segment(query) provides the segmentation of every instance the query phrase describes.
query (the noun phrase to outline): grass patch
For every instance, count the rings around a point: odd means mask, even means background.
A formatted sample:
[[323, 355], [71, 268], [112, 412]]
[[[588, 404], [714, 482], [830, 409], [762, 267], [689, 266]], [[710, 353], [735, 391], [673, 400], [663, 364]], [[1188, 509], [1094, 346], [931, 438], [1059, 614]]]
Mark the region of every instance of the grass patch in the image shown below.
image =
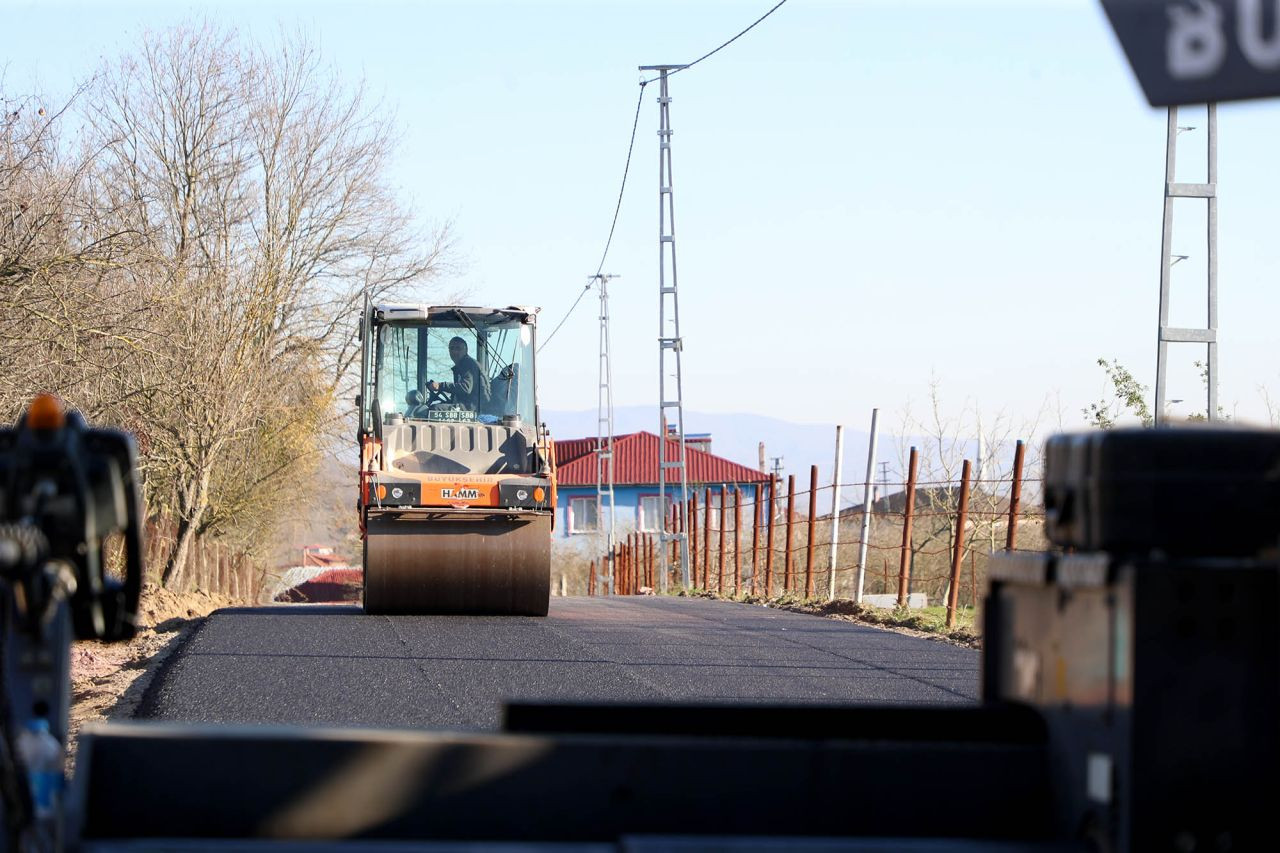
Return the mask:
[[976, 611], [972, 608], [961, 608], [957, 615], [956, 626], [949, 630], [946, 625], [946, 607], [934, 606], [918, 609], [897, 608], [891, 609], [860, 605], [849, 599], [837, 599], [833, 601], [822, 599], [806, 599], [790, 592], [768, 597], [746, 593], [735, 596], [718, 594], [712, 591], [699, 589], [690, 590], [672, 589], [669, 594], [678, 597], [695, 597], [752, 604], [888, 628], [902, 629], [937, 638], [958, 645], [974, 648], [981, 648], [981, 636], [975, 624]]

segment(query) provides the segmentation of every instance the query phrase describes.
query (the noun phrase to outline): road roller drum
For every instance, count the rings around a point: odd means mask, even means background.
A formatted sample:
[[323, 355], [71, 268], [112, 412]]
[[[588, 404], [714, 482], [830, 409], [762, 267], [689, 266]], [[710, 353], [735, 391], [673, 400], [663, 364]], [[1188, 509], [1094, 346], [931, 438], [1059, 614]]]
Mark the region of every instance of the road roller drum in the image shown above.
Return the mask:
[[548, 610], [550, 587], [550, 547], [551, 517], [549, 513], [496, 513], [480, 511], [430, 512], [390, 512], [370, 512], [367, 522], [364, 562], [364, 610], [372, 614], [491, 614], [545, 616]]

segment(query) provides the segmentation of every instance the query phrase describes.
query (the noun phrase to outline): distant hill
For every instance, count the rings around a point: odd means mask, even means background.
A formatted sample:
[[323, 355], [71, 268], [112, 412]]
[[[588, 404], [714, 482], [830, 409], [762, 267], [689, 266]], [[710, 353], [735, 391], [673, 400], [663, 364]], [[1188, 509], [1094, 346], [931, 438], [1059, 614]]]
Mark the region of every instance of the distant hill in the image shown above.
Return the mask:
[[[834, 473], [835, 425], [797, 424], [777, 418], [752, 414], [710, 413], [685, 410], [686, 434], [711, 433], [711, 453], [753, 468], [758, 468], [758, 444], [765, 442], [766, 466], [772, 467], [773, 457], [782, 456], [782, 476], [795, 475], [798, 490], [807, 489], [810, 465], [818, 465], [820, 485], [829, 486]], [[841, 506], [846, 509], [863, 503], [862, 487], [849, 484], [862, 483], [866, 477], [870, 412], [863, 423], [845, 426]], [[889, 462], [889, 492], [900, 491], [906, 452], [900, 452], [900, 437], [894, 433], [898, 426], [893, 417], [881, 411], [874, 482], [882, 480], [881, 462]], [[593, 409], [582, 411], [546, 410], [541, 414], [557, 439], [595, 437], [597, 429], [597, 412]], [[615, 408], [615, 434], [644, 430], [655, 433], [659, 430], [657, 407], [626, 406]], [[920, 436], [907, 436], [903, 442], [907, 446], [930, 447], [932, 443]], [[977, 441], [959, 445], [971, 458], [976, 455]], [[823, 514], [830, 512], [830, 494], [820, 495]], [[1001, 455], [1011, 460], [1013, 453], [1011, 444]]]
[[[796, 475], [798, 489], [807, 489], [810, 465], [819, 465], [819, 482], [829, 486], [834, 472], [835, 425], [798, 424], [762, 415], [685, 411], [686, 434], [711, 433], [711, 453], [752, 468], [758, 468], [758, 444], [764, 441], [768, 467], [772, 468], [773, 457], [782, 456], [782, 476]], [[542, 414], [557, 439], [596, 436], [596, 410], [582, 411], [547, 411]], [[844, 467], [842, 479], [846, 484], [864, 480], [869, 434], [865, 429], [852, 429], [847, 424], [844, 433]], [[626, 406], [615, 409], [615, 434], [644, 430], [654, 433], [660, 431], [656, 407]], [[896, 438], [886, 435], [882, 423], [877, 457], [891, 463], [891, 472], [899, 467]], [[842, 495], [842, 505], [862, 501], [861, 490], [849, 487]]]

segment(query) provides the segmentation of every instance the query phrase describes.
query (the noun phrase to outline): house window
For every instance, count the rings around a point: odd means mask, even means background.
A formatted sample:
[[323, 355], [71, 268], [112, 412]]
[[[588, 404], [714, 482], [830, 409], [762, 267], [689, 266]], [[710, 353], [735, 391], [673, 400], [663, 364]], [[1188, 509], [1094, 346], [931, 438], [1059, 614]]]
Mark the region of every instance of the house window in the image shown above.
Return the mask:
[[664, 523], [670, 514], [670, 498], [664, 501], [660, 495], [646, 495], [640, 497], [639, 508], [639, 530], [647, 532], [661, 532], [664, 528]]
[[571, 533], [581, 533], [596, 532], [598, 528], [596, 497], [574, 497], [570, 499], [571, 527]]

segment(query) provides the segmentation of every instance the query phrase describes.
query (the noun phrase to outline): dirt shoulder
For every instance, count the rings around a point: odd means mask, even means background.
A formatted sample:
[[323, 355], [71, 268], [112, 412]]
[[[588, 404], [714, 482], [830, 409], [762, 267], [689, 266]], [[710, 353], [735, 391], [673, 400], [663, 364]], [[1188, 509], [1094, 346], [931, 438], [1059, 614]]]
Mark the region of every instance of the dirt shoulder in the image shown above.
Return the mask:
[[238, 603], [225, 596], [215, 596], [204, 592], [176, 593], [148, 584], [143, 588], [139, 617], [139, 634], [129, 643], [104, 644], [95, 642], [75, 642], [71, 651], [71, 703], [68, 739], [69, 761], [73, 759], [77, 734], [81, 727], [88, 722], [131, 717], [155, 672], [163, 662], [187, 637], [204, 616], [221, 607], [232, 606]]
[[[839, 620], [864, 624], [904, 634], [971, 648], [981, 648], [981, 636], [973, 629], [973, 614], [969, 612], [956, 628], [948, 629], [945, 624], [945, 616], [937, 612], [940, 608], [930, 608], [924, 611], [903, 609], [887, 609], [861, 605], [845, 598], [829, 601], [811, 599], [807, 600], [785, 595], [766, 599], [758, 595], [729, 596], [703, 591], [694, 591], [694, 596], [763, 606]], [[676, 595], [683, 596], [689, 594], [681, 591]]]

